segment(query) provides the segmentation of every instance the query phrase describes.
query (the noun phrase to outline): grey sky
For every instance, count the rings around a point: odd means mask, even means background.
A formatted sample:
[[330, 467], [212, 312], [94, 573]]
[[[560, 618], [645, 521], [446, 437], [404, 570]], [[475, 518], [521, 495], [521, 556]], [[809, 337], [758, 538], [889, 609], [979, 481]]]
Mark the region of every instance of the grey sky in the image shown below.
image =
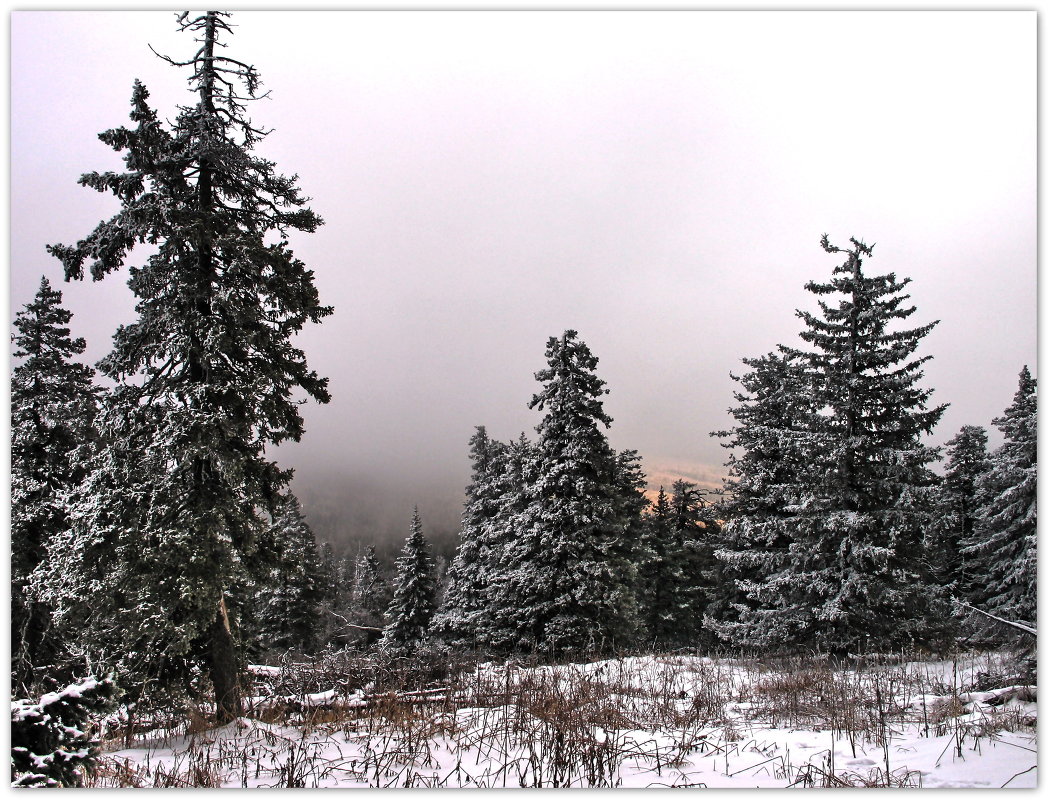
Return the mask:
[[[989, 425], [1011, 399], [1022, 363], [1036, 368], [1036, 14], [1032, 12], [497, 12], [236, 12], [229, 54], [255, 64], [273, 98], [254, 104], [253, 119], [276, 130], [261, 149], [285, 173], [297, 173], [325, 227], [291, 241], [337, 314], [301, 337], [313, 367], [331, 377], [332, 404], [306, 407], [307, 433], [301, 444], [281, 448], [279, 459], [297, 469], [296, 488], [323, 533], [405, 534], [414, 502], [434, 529], [454, 529], [467, 476], [467, 440], [478, 423], [503, 440], [532, 429], [539, 417], [527, 409], [547, 337], [575, 327], [601, 361], [614, 447], [638, 449], [654, 482], [679, 474], [714, 479], [725, 455], [709, 432], [726, 426], [739, 360], [797, 340], [796, 307], [814, 308], [804, 282], [827, 277], [836, 261], [817, 245], [822, 232], [842, 244], [852, 235], [877, 244], [869, 269], [911, 277], [916, 323], [942, 320], [926, 341], [927, 378], [938, 402], [951, 402], [933, 441], [944, 442], [963, 424]], [[46, 243], [75, 241], [116, 208], [113, 201], [75, 184], [82, 171], [120, 167], [115, 155], [94, 138], [99, 131], [126, 123], [132, 79], [143, 79], [162, 115], [173, 119], [175, 103], [190, 102], [182, 72], [162, 64], [148, 49], [184, 57], [193, 45], [166, 11], [12, 13], [11, 312], [30, 300], [42, 273], [58, 282], [60, 266], [43, 251]], [[93, 361], [105, 353], [116, 324], [132, 315], [122, 275], [100, 284], [61, 285]]]

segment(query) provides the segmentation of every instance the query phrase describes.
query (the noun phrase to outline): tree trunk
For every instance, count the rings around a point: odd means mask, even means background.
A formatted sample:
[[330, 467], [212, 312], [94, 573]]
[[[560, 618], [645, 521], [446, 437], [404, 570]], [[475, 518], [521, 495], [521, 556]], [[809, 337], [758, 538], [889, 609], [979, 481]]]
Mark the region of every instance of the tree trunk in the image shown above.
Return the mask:
[[220, 725], [242, 715], [241, 697], [238, 674], [237, 654], [228, 616], [224, 597], [220, 597], [216, 618], [212, 626], [210, 641], [210, 671], [215, 694], [216, 712], [216, 720]]

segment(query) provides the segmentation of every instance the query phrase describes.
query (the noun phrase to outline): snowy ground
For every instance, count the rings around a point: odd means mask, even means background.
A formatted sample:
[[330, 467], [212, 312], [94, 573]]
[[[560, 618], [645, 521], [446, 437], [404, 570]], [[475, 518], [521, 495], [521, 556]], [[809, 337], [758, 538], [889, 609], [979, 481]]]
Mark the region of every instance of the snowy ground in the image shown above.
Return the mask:
[[922, 662], [849, 669], [818, 665], [767, 665], [686, 657], [642, 657], [585, 664], [528, 668], [487, 664], [447, 686], [412, 692], [382, 692], [342, 686], [292, 697], [266, 690], [280, 686], [281, 668], [256, 667], [262, 693], [253, 699], [257, 717], [239, 719], [224, 727], [170, 737], [156, 731], [104, 756], [99, 785], [276, 787], [517, 787], [522, 786], [757, 787], [877, 785], [937, 787], [1036, 787], [1035, 687], [990, 684], [1010, 674], [991, 656], [949, 662]]

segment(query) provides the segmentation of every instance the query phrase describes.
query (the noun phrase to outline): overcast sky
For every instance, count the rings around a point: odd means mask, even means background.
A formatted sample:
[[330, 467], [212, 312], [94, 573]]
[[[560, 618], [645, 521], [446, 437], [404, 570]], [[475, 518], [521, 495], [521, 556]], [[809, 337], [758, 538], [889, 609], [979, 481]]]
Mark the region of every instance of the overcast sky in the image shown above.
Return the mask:
[[[228, 54], [256, 65], [271, 96], [250, 108], [254, 120], [276, 130], [260, 148], [284, 173], [295, 173], [326, 226], [291, 240], [335, 315], [300, 338], [313, 368], [331, 377], [332, 403], [304, 408], [308, 431], [301, 444], [280, 448], [278, 459], [297, 470], [295, 487], [323, 536], [405, 535], [414, 502], [433, 530], [454, 530], [468, 476], [467, 440], [480, 423], [501, 440], [534, 430], [540, 415], [527, 409], [548, 337], [574, 327], [599, 359], [598, 374], [608, 382], [612, 446], [638, 449], [654, 485], [681, 476], [717, 482], [725, 454], [708, 432], [726, 427], [740, 359], [798, 342], [795, 309], [816, 307], [803, 283], [828, 277], [837, 260], [818, 247], [822, 232], [844, 245], [851, 235], [877, 245], [868, 270], [912, 277], [913, 324], [941, 320], [922, 346], [935, 401], [952, 403], [933, 440], [940, 444], [965, 424], [987, 425], [1011, 400], [1022, 363], [1036, 368], [1036, 12], [272, 12], [238, 12]], [[72, 243], [116, 210], [115, 201], [75, 185], [81, 172], [121, 166], [96, 133], [126, 123], [133, 78], [144, 80], [161, 115], [173, 120], [176, 104], [190, 102], [183, 73], [160, 62], [149, 49], [184, 58], [193, 49], [168, 12], [26, 12], [11, 15], [11, 313], [31, 299], [43, 274], [60, 283], [60, 265], [43, 250], [47, 243]], [[87, 337], [92, 362], [107, 352], [115, 325], [133, 318], [123, 274], [96, 283], [62, 284], [76, 334]]]

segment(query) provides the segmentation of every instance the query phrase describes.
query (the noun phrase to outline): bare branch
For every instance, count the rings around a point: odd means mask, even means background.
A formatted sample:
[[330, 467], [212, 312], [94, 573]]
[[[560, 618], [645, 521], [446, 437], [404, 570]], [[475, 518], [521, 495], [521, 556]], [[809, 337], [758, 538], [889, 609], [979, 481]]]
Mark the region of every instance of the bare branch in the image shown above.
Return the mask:
[[1012, 621], [1006, 620], [960, 601], [956, 601], [959, 605], [1004, 624], [1018, 629], [1037, 637], [1036, 628]]

